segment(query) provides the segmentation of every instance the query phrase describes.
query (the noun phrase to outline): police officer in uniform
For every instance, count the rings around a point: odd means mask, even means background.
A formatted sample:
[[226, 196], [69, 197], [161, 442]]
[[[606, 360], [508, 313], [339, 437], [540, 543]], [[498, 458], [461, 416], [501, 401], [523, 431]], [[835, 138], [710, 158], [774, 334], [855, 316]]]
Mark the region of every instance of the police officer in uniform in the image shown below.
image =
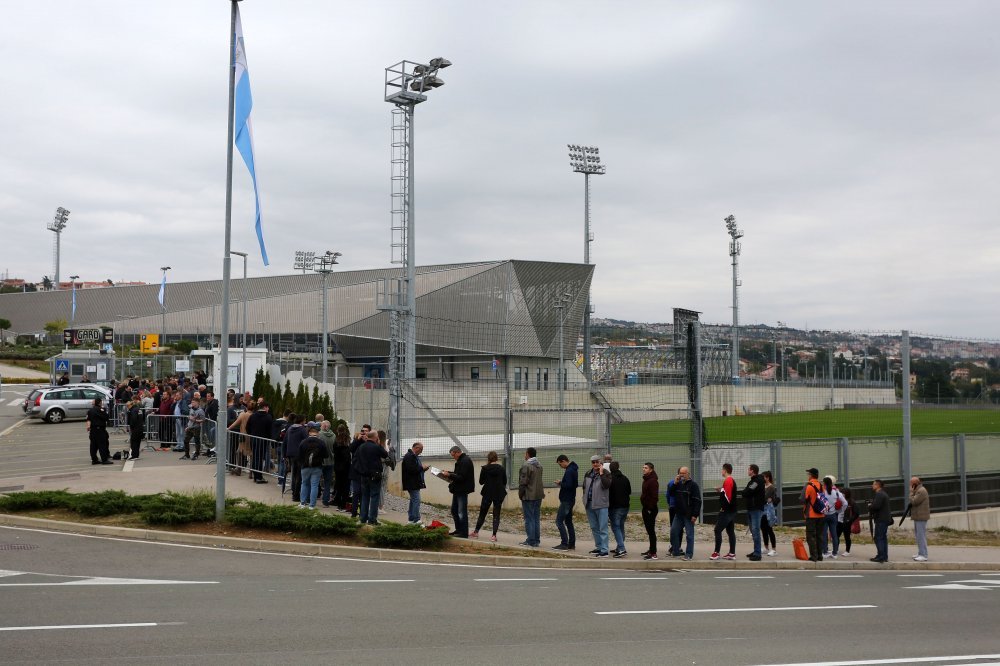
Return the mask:
[[[107, 412], [102, 408], [102, 398], [94, 398], [94, 405], [87, 411], [87, 429], [89, 435], [92, 464], [112, 464], [109, 447], [109, 439], [107, 428], [109, 418]], [[100, 453], [100, 459], [97, 458]]]

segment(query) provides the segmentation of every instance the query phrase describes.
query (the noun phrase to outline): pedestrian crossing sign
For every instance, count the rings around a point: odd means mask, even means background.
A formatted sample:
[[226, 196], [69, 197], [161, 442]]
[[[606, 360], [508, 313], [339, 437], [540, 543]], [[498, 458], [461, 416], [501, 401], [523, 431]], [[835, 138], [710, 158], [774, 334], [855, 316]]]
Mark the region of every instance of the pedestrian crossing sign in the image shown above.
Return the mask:
[[69, 359], [57, 359], [55, 367], [56, 372], [69, 372]]

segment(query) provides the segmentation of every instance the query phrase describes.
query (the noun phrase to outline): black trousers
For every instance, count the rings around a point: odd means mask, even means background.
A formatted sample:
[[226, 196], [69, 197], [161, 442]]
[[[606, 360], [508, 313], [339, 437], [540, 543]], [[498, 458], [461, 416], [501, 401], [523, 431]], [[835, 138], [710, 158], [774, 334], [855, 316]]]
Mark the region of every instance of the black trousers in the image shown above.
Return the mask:
[[655, 531], [655, 523], [658, 512], [658, 507], [654, 507], [650, 509], [644, 507], [640, 510], [644, 526], [647, 532], [649, 539], [649, 553], [657, 554], [657, 539]]
[[332, 500], [333, 504], [342, 510], [346, 505], [349, 498], [349, 469], [345, 468], [341, 470], [335, 468], [334, 473], [334, 481], [333, 485], [334, 491], [334, 496]]
[[292, 498], [294, 502], [301, 502], [300, 493], [302, 480], [301, 475], [301, 464], [297, 458], [289, 458], [286, 469], [290, 469], [291, 473], [292, 492], [293, 496]]
[[822, 553], [819, 546], [819, 535], [824, 523], [824, 518], [806, 518], [806, 541], [809, 553], [809, 559], [813, 561], [822, 561]]
[[719, 553], [721, 548], [723, 530], [727, 534], [729, 549], [728, 553], [735, 554], [735, 548], [736, 539], [735, 530], [735, 524], [736, 512], [720, 512], [717, 519], [714, 530], [715, 538], [715, 545], [714, 552]]
[[474, 532], [479, 532], [483, 525], [489, 510], [492, 505], [493, 509], [493, 515], [492, 534], [496, 534], [498, 530], [500, 522], [500, 515], [501, 507], [505, 497], [488, 499], [484, 497], [481, 503], [479, 514]]
[[109, 460], [111, 456], [109, 448], [109, 438], [106, 429], [102, 428], [91, 428], [89, 435], [90, 445], [90, 455], [93, 462], [100, 462]]
[[850, 529], [850, 525], [845, 522], [838, 522], [837, 525], [838, 534], [843, 540], [845, 546], [844, 551], [845, 553], [849, 553], [852, 545], [851, 539], [852, 535]]
[[768, 519], [765, 514], [761, 519], [761, 530], [763, 541], [763, 547], [768, 548], [769, 543], [772, 550], [776, 548], [776, 537], [773, 528], [770, 524]]
[[140, 449], [143, 436], [143, 432], [141, 428], [139, 428], [134, 431], [130, 432], [130, 438], [131, 458], [138, 458], [140, 454]]

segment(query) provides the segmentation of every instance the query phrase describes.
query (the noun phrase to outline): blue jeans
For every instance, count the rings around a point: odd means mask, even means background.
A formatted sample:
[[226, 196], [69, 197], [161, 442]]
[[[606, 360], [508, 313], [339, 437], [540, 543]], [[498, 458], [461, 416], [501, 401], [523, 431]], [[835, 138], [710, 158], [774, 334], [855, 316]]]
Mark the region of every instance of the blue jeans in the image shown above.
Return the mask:
[[672, 550], [675, 556], [681, 552], [681, 548], [682, 532], [686, 537], [686, 547], [684, 553], [687, 558], [693, 558], [694, 550], [695, 524], [690, 517], [684, 516], [676, 513], [671, 524], [670, 537]]
[[595, 548], [601, 553], [608, 554], [608, 509], [604, 508], [592, 509], [588, 507], [586, 510], [589, 524], [594, 536]]
[[540, 513], [541, 499], [538, 500], [522, 500], [522, 506], [524, 517], [526, 536], [526, 543], [531, 546], [540, 546]]
[[874, 526], [875, 530], [874, 538], [877, 552], [876, 557], [883, 561], [888, 561], [888, 540], [887, 535], [889, 524], [876, 522]]
[[322, 465], [322, 502], [324, 506], [328, 506], [330, 502], [333, 479], [333, 465]]
[[611, 529], [616, 541], [616, 550], [619, 552], [626, 552], [624, 529], [624, 525], [629, 509], [628, 507], [617, 508], [609, 509], [609, 516]]
[[455, 525], [455, 530], [456, 536], [463, 538], [467, 538], [469, 533], [468, 526], [468, 494], [464, 493], [454, 493], [451, 506], [451, 512]]
[[377, 521], [381, 488], [381, 478], [377, 481], [369, 480], [362, 481], [361, 500], [359, 514], [361, 522], [372, 524]]
[[408, 518], [409, 522], [419, 522], [420, 518], [420, 506], [421, 502], [420, 497], [420, 489], [408, 491], [409, 495]]
[[555, 522], [560, 534], [561, 544], [575, 549], [575, 529], [573, 521], [573, 509], [575, 502], [571, 500], [561, 500], [556, 516]]
[[350, 486], [352, 510], [352, 517], [357, 517], [359, 513], [362, 494], [362, 481], [354, 479], [350, 479]]
[[175, 432], [176, 446], [178, 449], [183, 448], [183, 443], [185, 427], [185, 423], [188, 417], [180, 416], [175, 416]]
[[763, 514], [763, 510], [748, 510], [749, 525], [753, 542], [753, 555], [757, 556], [761, 556], [761, 519]]
[[839, 549], [839, 537], [837, 529], [837, 513], [825, 515], [822, 524], [821, 542], [820, 547], [824, 554], [830, 550], [830, 542], [832, 539], [832, 554], [837, 556]]
[[303, 467], [301, 471], [300, 504], [307, 504], [314, 509], [316, 504], [319, 488], [321, 472], [321, 468], [313, 468]]

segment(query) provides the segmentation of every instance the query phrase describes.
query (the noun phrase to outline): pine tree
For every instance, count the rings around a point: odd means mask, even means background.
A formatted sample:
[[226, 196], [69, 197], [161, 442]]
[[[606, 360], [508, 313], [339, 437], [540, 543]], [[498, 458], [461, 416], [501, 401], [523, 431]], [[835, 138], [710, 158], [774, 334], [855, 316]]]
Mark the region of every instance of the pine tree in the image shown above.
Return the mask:
[[310, 405], [308, 392], [305, 386], [304, 382], [300, 382], [295, 395], [295, 413], [309, 417], [313, 416], [309, 412]]
[[272, 398], [269, 402], [272, 408], [271, 412], [275, 419], [284, 413], [284, 403], [285, 399], [280, 385], [274, 389]]
[[266, 378], [265, 380], [265, 374], [262, 368], [259, 368], [256, 373], [252, 391], [252, 395], [255, 397], [260, 397], [264, 395]]

